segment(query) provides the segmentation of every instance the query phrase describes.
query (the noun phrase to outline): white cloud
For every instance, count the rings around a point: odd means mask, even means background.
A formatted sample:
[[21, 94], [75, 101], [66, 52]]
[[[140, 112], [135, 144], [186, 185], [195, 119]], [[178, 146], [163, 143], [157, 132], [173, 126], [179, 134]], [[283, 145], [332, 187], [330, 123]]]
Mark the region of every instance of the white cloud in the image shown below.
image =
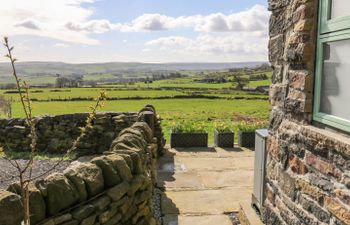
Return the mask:
[[[58, 40], [49, 44], [53, 54], [52, 58], [57, 57], [57, 48], [76, 47], [70, 43], [78, 43], [84, 46], [101, 44], [97, 35], [90, 34], [99, 34], [110, 31], [119, 32], [147, 32], [160, 31], [171, 30], [175, 32], [181, 29], [191, 30], [197, 33], [197, 37], [191, 38], [184, 36], [177, 36], [163, 37], [152, 40], [145, 44], [137, 43], [135, 48], [128, 50], [123, 56], [130, 57], [139, 53], [143, 56], [148, 53], [150, 57], [157, 57], [161, 60], [171, 60], [172, 52], [176, 53], [176, 61], [180, 61], [187, 55], [187, 60], [208, 58], [222, 60], [226, 55], [229, 60], [241, 55], [250, 55], [254, 58], [262, 58], [266, 56], [269, 13], [264, 6], [256, 5], [241, 12], [228, 14], [216, 13], [205, 15], [195, 15], [174, 17], [160, 14], [144, 14], [124, 23], [114, 23], [106, 19], [91, 19], [95, 11], [82, 3], [93, 3], [99, 0], [0, 0], [0, 36], [11, 36], [22, 35], [24, 39], [35, 37], [35, 39], [44, 41], [48, 38]], [[31, 48], [27, 44], [21, 47], [26, 48], [22, 55], [32, 56], [35, 52], [27, 53]], [[135, 43], [121, 45], [131, 47]], [[126, 38], [123, 43], [131, 42]], [[96, 60], [95, 53], [91, 59]], [[49, 53], [45, 53], [45, 57], [49, 57]], [[85, 58], [85, 53], [80, 55]], [[77, 56], [79, 51], [74, 52]], [[103, 54], [107, 54], [104, 50]]]
[[91, 8], [82, 7], [82, 3], [92, 3], [98, 0], [57, 0], [53, 1], [43, 0], [32, 0], [28, 1], [18, 0], [5, 1], [1, 0], [0, 15], [0, 35], [32, 35], [51, 38], [66, 42], [93, 45], [100, 44], [97, 39], [90, 37], [90, 33], [102, 33], [113, 30], [123, 32], [133, 32], [160, 31], [172, 29], [190, 28], [197, 32], [205, 33], [216, 32], [263, 32], [267, 30], [269, 14], [265, 6], [256, 5], [251, 8], [241, 12], [228, 15], [218, 13], [207, 15], [200, 15], [173, 17], [159, 14], [144, 14], [127, 23], [113, 23], [106, 19], [94, 20], [90, 19], [94, 12]]
[[135, 19], [130, 23], [123, 24], [119, 23], [120, 24], [115, 24], [113, 28], [120, 31], [125, 32], [132, 32], [149, 31], [153, 31], [166, 30], [170, 28], [170, 24], [173, 19], [173, 18], [164, 15], [156, 14], [145, 14], [140, 16]]
[[251, 8], [241, 12], [228, 15], [217, 13], [204, 16], [203, 15], [171, 17], [165, 15], [155, 14], [145, 14], [135, 19], [129, 23], [115, 24], [110, 28], [124, 32], [134, 32], [153, 31], [157, 31], [181, 28], [191, 28], [197, 32], [243, 32], [262, 31], [267, 30], [268, 27], [269, 13], [265, 7], [261, 5], [256, 5]]
[[16, 27], [22, 27], [35, 30], [39, 30], [41, 29], [38, 21], [33, 20], [31, 19], [27, 19], [22, 21], [21, 21], [15, 24]]
[[269, 13], [265, 7], [257, 5], [245, 11], [229, 15], [225, 15], [221, 13], [212, 14], [207, 16], [197, 16], [173, 18], [167, 18], [168, 24], [163, 27], [173, 28], [180, 27], [189, 27], [199, 33], [196, 38], [191, 38], [183, 36], [171, 36], [158, 38], [147, 42], [146, 45], [151, 46], [161, 51], [172, 52], [178, 54], [197, 56], [207, 55], [213, 57], [217, 56], [219, 58], [227, 57], [228, 58], [253, 60], [258, 59], [267, 60], [268, 27]]
[[225, 54], [226, 55], [234, 55], [236, 56], [240, 54], [256, 56], [259, 55], [266, 55], [267, 43], [267, 37], [258, 37], [246, 35], [214, 35], [204, 34], [192, 39], [179, 36], [164, 37], [149, 41], [146, 45], [159, 47], [159, 50], [163, 50], [165, 49], [169, 51], [173, 50], [178, 52], [197, 53], [215, 55]]
[[64, 48], [69, 47], [69, 45], [64, 43], [57, 43], [53, 45], [53, 47], [58, 48]]
[[145, 44], [150, 45], [168, 46], [170, 47], [177, 46], [188, 46], [192, 44], [193, 44], [194, 40], [180, 36], [171, 36], [169, 37], [164, 37], [153, 40], [150, 41]]
[[[103, 23], [106, 21], [94, 21], [88, 20], [93, 13], [91, 9], [84, 8], [80, 5], [83, 3], [91, 3], [96, 0], [57, 0], [53, 1], [43, 0], [32, 0], [28, 1], [18, 0], [7, 1], [1, 0], [0, 15], [0, 36], [21, 35], [31, 35], [43, 37], [47, 37], [67, 42], [78, 43], [89, 45], [94, 45], [99, 43], [99, 41], [88, 36], [89, 33], [94, 32], [99, 32], [103, 31]], [[85, 28], [77, 31], [68, 29], [65, 25], [70, 23], [77, 24], [85, 24]]]
[[68, 29], [74, 31], [79, 31], [77, 32], [84, 31], [90, 33], [103, 33], [108, 31], [111, 30], [113, 25], [107, 20], [92, 20], [85, 23], [77, 23], [69, 22], [64, 26]]

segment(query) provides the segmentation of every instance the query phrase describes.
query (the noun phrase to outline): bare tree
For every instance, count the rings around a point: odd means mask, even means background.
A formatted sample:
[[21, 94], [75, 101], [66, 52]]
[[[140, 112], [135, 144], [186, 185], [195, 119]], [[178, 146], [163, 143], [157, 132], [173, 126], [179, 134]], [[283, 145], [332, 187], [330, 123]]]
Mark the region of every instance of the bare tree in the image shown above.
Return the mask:
[[29, 92], [30, 87], [28, 83], [24, 81], [22, 82], [18, 76], [16, 71], [15, 64], [17, 60], [12, 54], [14, 47], [10, 46], [7, 37], [4, 37], [4, 45], [7, 51], [6, 57], [9, 59], [12, 67], [13, 76], [16, 82], [16, 87], [20, 96], [20, 100], [25, 116], [26, 125], [29, 127], [30, 131], [29, 135], [31, 139], [29, 159], [24, 165], [20, 163], [16, 160], [9, 159], [5, 157], [9, 162], [16, 170], [17, 172], [16, 176], [19, 180], [20, 187], [22, 196], [21, 200], [23, 208], [23, 225], [30, 225], [29, 192], [29, 186], [31, 182], [41, 177], [46, 175], [52, 171], [60, 164], [64, 161], [64, 158], [72, 153], [77, 149], [77, 145], [80, 141], [92, 127], [92, 122], [95, 117], [98, 108], [102, 107], [102, 102], [106, 97], [106, 93], [102, 91], [101, 92], [94, 105], [90, 107], [91, 111], [87, 117], [85, 127], [82, 127], [80, 135], [74, 140], [70, 148], [66, 151], [65, 155], [60, 158], [52, 167], [47, 170], [36, 176], [33, 176], [32, 172], [34, 163], [34, 158], [35, 156], [38, 137], [36, 133], [36, 121], [33, 115], [33, 110], [32, 103], [30, 99]]

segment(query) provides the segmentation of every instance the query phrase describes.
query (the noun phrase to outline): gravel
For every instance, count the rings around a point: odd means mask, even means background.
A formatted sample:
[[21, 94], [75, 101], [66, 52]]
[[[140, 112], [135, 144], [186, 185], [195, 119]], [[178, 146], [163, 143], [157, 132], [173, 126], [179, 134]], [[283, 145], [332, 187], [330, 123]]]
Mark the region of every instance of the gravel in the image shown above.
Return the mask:
[[158, 224], [162, 224], [162, 220], [161, 203], [161, 196], [162, 192], [159, 188], [155, 188], [154, 191], [153, 200], [152, 198], [152, 203], [154, 211], [154, 218], [160, 223]]
[[[4, 189], [6, 190], [10, 184], [14, 183], [19, 181], [18, 173], [17, 169], [13, 167], [9, 161], [4, 159], [0, 159], [0, 189]], [[55, 165], [56, 165], [58, 161], [52, 160], [35, 160], [34, 163], [32, 173], [32, 177], [36, 177], [41, 175], [45, 172], [49, 170]], [[67, 168], [71, 162], [69, 161], [62, 161], [56, 168], [45, 175], [46, 176], [55, 172], [60, 172]], [[28, 161], [29, 160], [18, 159], [20, 160], [16, 160], [18, 164], [22, 167], [24, 167]], [[28, 176], [28, 173], [26, 173], [26, 176]]]

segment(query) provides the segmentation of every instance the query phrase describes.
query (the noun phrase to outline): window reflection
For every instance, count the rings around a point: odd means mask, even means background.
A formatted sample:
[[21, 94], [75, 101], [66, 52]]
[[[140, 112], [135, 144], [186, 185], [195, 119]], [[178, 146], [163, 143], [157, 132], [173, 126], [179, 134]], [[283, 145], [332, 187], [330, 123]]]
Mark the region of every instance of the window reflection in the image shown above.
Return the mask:
[[344, 40], [342, 41], [330, 42], [324, 45], [324, 60], [322, 81], [321, 100], [321, 112], [339, 117], [345, 119], [350, 120], [350, 40]]
[[350, 16], [350, 1], [348, 0], [331, 0], [331, 19], [347, 16]]

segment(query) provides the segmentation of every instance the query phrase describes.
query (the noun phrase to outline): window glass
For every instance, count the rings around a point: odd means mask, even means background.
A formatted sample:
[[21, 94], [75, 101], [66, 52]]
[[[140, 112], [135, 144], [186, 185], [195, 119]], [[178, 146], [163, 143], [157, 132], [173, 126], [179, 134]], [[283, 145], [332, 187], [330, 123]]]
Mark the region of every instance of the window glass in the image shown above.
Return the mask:
[[324, 59], [322, 81], [321, 96], [321, 100], [320, 111], [324, 113], [332, 115], [348, 120], [350, 120], [350, 39], [346, 40], [331, 42], [324, 44]]
[[347, 16], [350, 16], [350, 0], [332, 0], [331, 3], [331, 19]]

